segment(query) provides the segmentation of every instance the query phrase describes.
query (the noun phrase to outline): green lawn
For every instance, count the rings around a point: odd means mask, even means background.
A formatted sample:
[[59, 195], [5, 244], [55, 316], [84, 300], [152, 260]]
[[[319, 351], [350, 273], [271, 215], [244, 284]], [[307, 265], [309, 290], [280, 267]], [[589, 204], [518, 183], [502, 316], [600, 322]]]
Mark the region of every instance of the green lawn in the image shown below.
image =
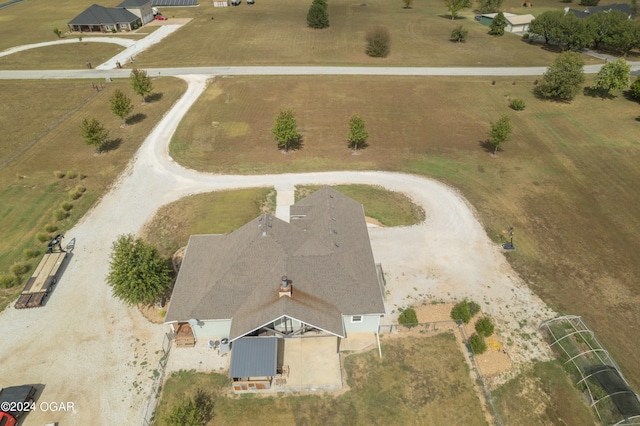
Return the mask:
[[93, 43], [85, 42], [80, 43], [66, 44], [43, 47], [32, 49], [1, 57], [0, 58], [0, 69], [6, 70], [43, 69], [86, 69], [86, 62], [90, 62], [94, 68], [117, 54], [124, 49], [121, 45], [105, 43]]
[[486, 425], [478, 399], [473, 390], [464, 359], [458, 348], [453, 335], [444, 334], [433, 337], [390, 339], [382, 341], [383, 359], [379, 359], [377, 349], [346, 357], [345, 364], [350, 390], [340, 395], [325, 394], [295, 395], [233, 395], [229, 393], [230, 385], [226, 376], [215, 373], [178, 372], [169, 377], [165, 383], [156, 413], [161, 425], [173, 406], [181, 401], [194, 395], [197, 389], [203, 389], [213, 396], [214, 416], [209, 425], [252, 425], [257, 423], [271, 425], [369, 425], [373, 424], [402, 425], [418, 424], [425, 425], [455, 424], [464, 425]]

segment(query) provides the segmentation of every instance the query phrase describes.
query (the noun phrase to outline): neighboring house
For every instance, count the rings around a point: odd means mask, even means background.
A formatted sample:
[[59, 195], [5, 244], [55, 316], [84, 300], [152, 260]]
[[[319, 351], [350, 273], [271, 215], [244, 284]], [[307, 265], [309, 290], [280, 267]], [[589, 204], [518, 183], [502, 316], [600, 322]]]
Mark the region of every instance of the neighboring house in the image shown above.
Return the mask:
[[125, 0], [116, 7], [123, 8], [131, 12], [137, 16], [141, 19], [143, 25], [144, 25], [154, 20], [154, 13], [153, 15], [151, 0]]
[[[143, 24], [142, 18], [131, 11], [122, 7], [110, 8], [105, 7], [96, 4], [95, 3], [66, 24], [71, 32], [102, 32], [123, 31], [130, 31], [135, 29]], [[139, 11], [139, 9], [134, 9], [134, 11]], [[149, 9], [151, 8], [149, 2]]]
[[565, 13], [573, 13], [577, 18], [583, 19], [593, 15], [599, 12], [603, 12], [608, 13], [615, 10], [625, 13], [630, 20], [632, 17], [632, 10], [628, 4], [611, 4], [613, 5], [594, 6], [588, 8], [583, 11], [568, 8], [567, 6], [565, 9]]
[[[515, 33], [523, 33], [527, 31], [529, 27], [529, 24], [536, 18], [530, 14], [522, 15], [518, 15], [510, 13], [503, 12], [507, 22], [507, 26], [505, 27], [505, 31]], [[492, 13], [480, 15], [475, 19], [482, 24], [487, 26], [491, 26], [493, 20], [498, 13]]]
[[276, 361], [272, 354], [278, 338], [313, 337], [336, 337], [336, 352], [342, 339], [353, 333], [378, 333], [380, 318], [384, 315], [383, 284], [374, 260], [362, 205], [328, 187], [324, 187], [290, 207], [290, 223], [267, 214], [263, 214], [230, 234], [220, 235], [191, 235], [174, 288], [165, 321], [177, 335], [193, 332], [193, 340], [208, 339], [231, 345], [231, 362], [230, 377], [235, 381], [259, 381], [258, 389], [269, 388], [269, 380], [275, 373]]

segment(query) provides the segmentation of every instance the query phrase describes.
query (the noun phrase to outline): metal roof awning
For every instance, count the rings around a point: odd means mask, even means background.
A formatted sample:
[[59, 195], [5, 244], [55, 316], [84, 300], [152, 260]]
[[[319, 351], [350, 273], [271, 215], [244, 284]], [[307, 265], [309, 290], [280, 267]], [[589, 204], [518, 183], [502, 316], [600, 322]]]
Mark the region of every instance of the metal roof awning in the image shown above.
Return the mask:
[[233, 342], [229, 375], [232, 378], [259, 377], [272, 376], [276, 376], [277, 358], [277, 337], [244, 337]]

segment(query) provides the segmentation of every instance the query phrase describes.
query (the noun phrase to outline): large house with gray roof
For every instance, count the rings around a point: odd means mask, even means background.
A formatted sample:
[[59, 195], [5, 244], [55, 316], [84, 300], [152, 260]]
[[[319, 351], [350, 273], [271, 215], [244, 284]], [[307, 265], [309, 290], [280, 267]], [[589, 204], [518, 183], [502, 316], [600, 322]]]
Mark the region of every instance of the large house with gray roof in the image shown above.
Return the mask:
[[101, 32], [124, 31], [131, 31], [143, 25], [153, 21], [154, 17], [150, 0], [125, 0], [114, 8], [105, 7], [95, 4], [90, 6], [66, 24], [71, 32]]
[[[362, 205], [329, 187], [324, 187], [290, 207], [290, 223], [265, 213], [230, 234], [220, 235], [194, 235], [190, 237], [169, 305], [165, 321], [178, 336], [188, 329], [193, 335], [192, 340], [203, 339], [228, 343], [231, 348], [231, 371], [245, 371], [243, 365], [255, 365], [261, 362], [238, 361], [260, 353], [273, 354], [274, 339], [318, 336], [337, 338], [336, 346], [351, 333], [377, 333], [381, 317], [385, 314], [382, 278], [375, 264]], [[267, 370], [243, 377], [265, 377], [273, 370], [271, 356]], [[234, 353], [244, 347], [250, 352]]]

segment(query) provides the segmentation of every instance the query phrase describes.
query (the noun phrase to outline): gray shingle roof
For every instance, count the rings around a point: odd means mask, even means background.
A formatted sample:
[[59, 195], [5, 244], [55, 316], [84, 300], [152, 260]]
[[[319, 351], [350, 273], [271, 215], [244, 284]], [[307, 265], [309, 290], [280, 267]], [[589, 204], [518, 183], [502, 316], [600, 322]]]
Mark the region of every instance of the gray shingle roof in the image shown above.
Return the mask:
[[94, 4], [92, 5], [69, 22], [68, 25], [106, 25], [127, 24], [135, 21], [139, 19], [136, 15], [129, 11], [122, 8], [108, 8]]
[[[328, 187], [324, 187], [291, 207], [291, 224], [264, 214], [228, 235], [195, 235], [190, 238], [175, 286], [165, 322], [185, 321], [193, 317], [200, 320], [217, 319], [232, 319], [230, 338], [234, 339], [259, 328], [284, 315], [344, 337], [342, 315], [384, 314], [384, 307], [371, 248], [362, 205]], [[278, 297], [278, 285], [285, 274], [292, 283], [293, 289], [292, 297]]]
[[125, 8], [139, 8], [149, 3], [150, 5], [151, 1], [149, 0], [124, 0], [116, 7]]
[[569, 9], [569, 12], [574, 14], [577, 17], [581, 19], [587, 18], [599, 12], [603, 12], [608, 13], [612, 11], [620, 11], [628, 16], [632, 16], [632, 10], [628, 4], [614, 4], [610, 5], [596, 6], [589, 7], [582, 11], [573, 9]]

